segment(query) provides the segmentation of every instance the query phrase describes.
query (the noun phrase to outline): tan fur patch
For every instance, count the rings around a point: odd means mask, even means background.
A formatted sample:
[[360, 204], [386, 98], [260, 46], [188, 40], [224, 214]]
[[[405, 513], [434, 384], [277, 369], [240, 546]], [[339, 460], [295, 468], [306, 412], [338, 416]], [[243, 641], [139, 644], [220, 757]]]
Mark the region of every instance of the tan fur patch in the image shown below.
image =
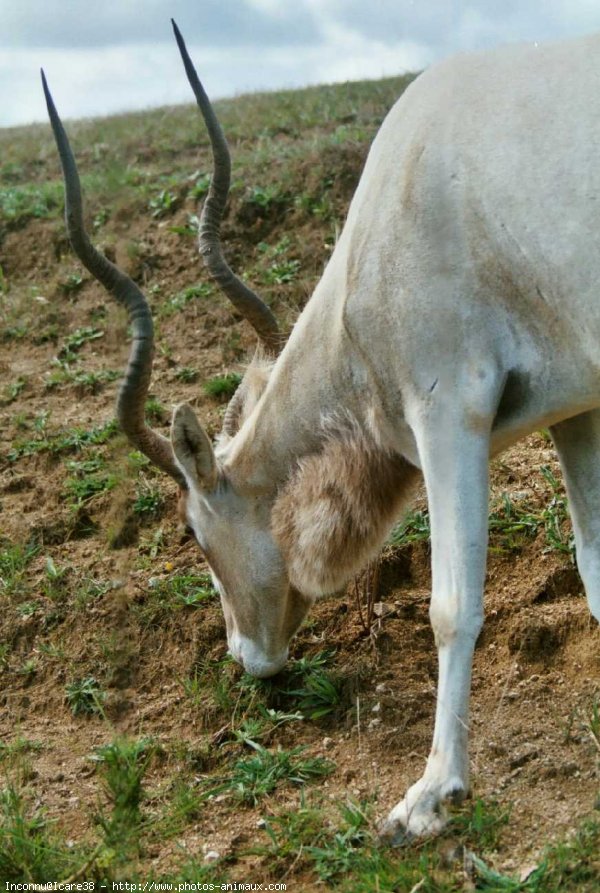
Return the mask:
[[257, 353], [246, 371], [242, 380], [228, 406], [224, 418], [223, 429], [218, 438], [218, 445], [223, 446], [237, 433], [254, 409], [265, 389], [271, 373], [273, 362], [266, 359], [261, 353]]
[[178, 494], [177, 509], [177, 513], [179, 520], [182, 525], [187, 527], [188, 523], [187, 514], [187, 505], [188, 491], [184, 490], [180, 487]]
[[314, 596], [337, 591], [357, 572], [380, 547], [419, 478], [419, 472], [401, 456], [378, 448], [370, 433], [363, 431], [353, 419], [327, 425], [322, 450], [300, 461], [297, 469], [278, 496], [272, 511], [272, 530], [285, 558], [291, 582], [303, 593]]

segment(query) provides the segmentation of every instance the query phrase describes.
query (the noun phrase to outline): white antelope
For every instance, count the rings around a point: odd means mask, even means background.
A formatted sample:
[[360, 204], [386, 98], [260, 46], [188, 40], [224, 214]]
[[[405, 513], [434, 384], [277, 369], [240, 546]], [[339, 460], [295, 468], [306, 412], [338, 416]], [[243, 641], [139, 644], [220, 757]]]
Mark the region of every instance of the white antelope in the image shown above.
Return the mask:
[[[392, 810], [383, 826], [386, 835], [435, 833], [444, 825], [444, 800], [462, 798], [468, 790], [468, 709], [473, 649], [482, 624], [488, 514], [488, 463], [492, 455], [534, 429], [549, 426], [565, 475], [576, 538], [578, 563], [593, 616], [600, 616], [600, 37], [553, 45], [513, 47], [486, 54], [459, 56], [429, 69], [411, 85], [389, 113], [371, 149], [343, 231], [318, 286], [274, 365], [252, 365], [231, 403], [215, 450], [188, 404], [175, 409], [170, 442], [144, 425], [144, 400], [151, 375], [153, 340], [150, 310], [138, 287], [92, 247], [84, 230], [78, 176], [69, 144], [45, 84], [48, 108], [65, 175], [67, 224], [73, 248], [86, 267], [129, 311], [134, 344], [118, 400], [118, 418], [130, 441], [180, 484], [182, 510], [208, 562], [222, 602], [230, 651], [249, 673], [266, 678], [284, 667], [291, 639], [315, 598], [338, 590], [377, 552], [422, 473], [429, 502], [432, 549], [431, 618], [440, 661], [433, 745], [423, 775]], [[216, 170], [201, 219], [200, 250], [212, 273], [270, 349], [278, 346], [277, 326], [268, 308], [233, 275], [220, 255], [219, 228], [229, 186], [229, 154], [222, 133], [175, 25], [175, 32], [188, 76], [211, 137]]]

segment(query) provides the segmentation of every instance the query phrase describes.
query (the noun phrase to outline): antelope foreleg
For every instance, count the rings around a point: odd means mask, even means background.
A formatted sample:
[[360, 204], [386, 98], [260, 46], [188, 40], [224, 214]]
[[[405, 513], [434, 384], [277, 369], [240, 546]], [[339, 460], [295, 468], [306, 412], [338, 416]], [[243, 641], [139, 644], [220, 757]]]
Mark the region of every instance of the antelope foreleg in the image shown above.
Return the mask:
[[428, 412], [416, 435], [427, 490], [430, 514], [432, 550], [432, 592], [430, 614], [439, 658], [439, 679], [433, 743], [423, 776], [408, 791], [404, 799], [392, 809], [382, 829], [384, 837], [394, 839], [399, 833], [419, 836], [437, 833], [445, 823], [444, 801], [463, 799], [469, 788], [468, 742], [469, 702], [473, 651], [483, 620], [483, 596], [487, 543], [489, 436], [482, 424], [476, 432], [464, 420], [467, 413], [448, 418], [449, 413], [442, 408]]

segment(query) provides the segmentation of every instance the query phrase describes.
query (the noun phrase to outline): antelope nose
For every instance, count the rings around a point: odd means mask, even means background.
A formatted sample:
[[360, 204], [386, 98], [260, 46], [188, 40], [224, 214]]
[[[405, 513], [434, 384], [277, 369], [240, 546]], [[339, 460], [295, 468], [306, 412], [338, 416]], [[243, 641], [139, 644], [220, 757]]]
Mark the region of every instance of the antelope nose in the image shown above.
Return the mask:
[[231, 636], [229, 643], [229, 651], [236, 661], [242, 664], [246, 672], [257, 678], [267, 678], [276, 674], [283, 668], [288, 658], [288, 647], [274, 656], [269, 656], [258, 646], [249, 639], [236, 633]]

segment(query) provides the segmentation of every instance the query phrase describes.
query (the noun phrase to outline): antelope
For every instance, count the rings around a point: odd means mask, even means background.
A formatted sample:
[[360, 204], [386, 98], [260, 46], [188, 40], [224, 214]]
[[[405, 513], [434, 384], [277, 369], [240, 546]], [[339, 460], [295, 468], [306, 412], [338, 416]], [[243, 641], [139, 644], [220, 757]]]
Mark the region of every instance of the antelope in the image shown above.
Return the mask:
[[577, 559], [592, 614], [600, 619], [600, 36], [544, 46], [517, 46], [445, 60], [419, 76], [391, 109], [372, 145], [343, 230], [320, 281], [281, 352], [278, 326], [269, 308], [228, 268], [220, 245], [220, 226], [229, 190], [230, 160], [226, 141], [177, 28], [173, 25], [185, 70], [210, 136], [215, 170], [200, 222], [199, 250], [214, 278], [255, 329], [270, 361], [252, 364], [226, 411], [222, 432], [214, 448], [189, 405], [176, 406], [169, 440], [144, 424], [144, 402], [152, 371], [153, 333], [149, 307], [138, 286], [93, 247], [84, 228], [78, 173], [69, 143], [44, 79], [45, 96], [65, 179], [67, 227], [73, 249], [90, 273], [128, 310], [134, 340], [117, 404], [118, 420], [132, 444], [179, 484], [180, 509], [210, 567], [222, 603], [229, 650], [251, 675], [268, 678], [285, 666], [290, 641], [314, 600], [337, 591], [375, 554], [409, 501], [416, 483], [423, 478], [430, 512], [432, 583], [430, 614], [440, 664], [432, 748], [423, 773], [381, 825], [384, 838], [435, 834], [445, 825], [447, 801], [461, 800], [469, 790], [468, 717], [473, 650], [482, 625], [488, 514], [489, 457], [539, 427], [549, 427], [564, 473], [577, 546]]

